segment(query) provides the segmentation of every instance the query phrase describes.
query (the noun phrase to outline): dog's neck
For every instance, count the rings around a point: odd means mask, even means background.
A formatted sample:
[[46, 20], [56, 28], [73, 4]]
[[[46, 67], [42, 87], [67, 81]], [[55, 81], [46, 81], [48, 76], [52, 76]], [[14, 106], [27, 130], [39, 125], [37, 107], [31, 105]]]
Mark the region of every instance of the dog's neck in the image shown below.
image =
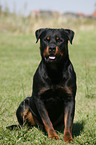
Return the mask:
[[48, 74], [48, 75], [51, 79], [51, 81], [52, 79], [55, 84], [57, 82], [58, 83], [60, 79], [61, 81], [62, 75], [63, 77], [62, 71], [64, 70], [65, 72], [68, 67], [70, 63], [70, 61], [68, 57], [66, 58], [68, 59], [61, 61], [63, 62], [57, 63], [48, 63], [46, 64], [45, 62], [45, 66], [47, 70]]

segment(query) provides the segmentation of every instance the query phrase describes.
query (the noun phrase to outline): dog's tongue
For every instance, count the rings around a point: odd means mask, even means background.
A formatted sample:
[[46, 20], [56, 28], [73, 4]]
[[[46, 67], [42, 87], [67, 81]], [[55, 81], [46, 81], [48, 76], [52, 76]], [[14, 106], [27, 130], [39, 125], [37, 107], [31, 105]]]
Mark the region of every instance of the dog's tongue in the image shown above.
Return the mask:
[[54, 60], [55, 58], [55, 56], [49, 56], [49, 60], [50, 59]]

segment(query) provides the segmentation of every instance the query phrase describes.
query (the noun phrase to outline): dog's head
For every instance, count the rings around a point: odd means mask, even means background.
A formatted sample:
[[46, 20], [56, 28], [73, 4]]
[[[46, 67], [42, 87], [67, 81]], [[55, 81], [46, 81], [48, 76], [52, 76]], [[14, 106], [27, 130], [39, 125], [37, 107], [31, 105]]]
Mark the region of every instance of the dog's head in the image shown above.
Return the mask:
[[49, 62], [58, 62], [62, 60], [62, 59], [66, 59], [68, 56], [68, 42], [69, 40], [72, 45], [72, 41], [74, 36], [74, 32], [72, 30], [66, 29], [50, 29], [46, 28], [44, 29], [40, 29], [35, 32], [37, 40], [36, 42], [38, 42], [39, 38], [40, 40], [40, 45], [41, 55], [43, 60], [48, 63]]

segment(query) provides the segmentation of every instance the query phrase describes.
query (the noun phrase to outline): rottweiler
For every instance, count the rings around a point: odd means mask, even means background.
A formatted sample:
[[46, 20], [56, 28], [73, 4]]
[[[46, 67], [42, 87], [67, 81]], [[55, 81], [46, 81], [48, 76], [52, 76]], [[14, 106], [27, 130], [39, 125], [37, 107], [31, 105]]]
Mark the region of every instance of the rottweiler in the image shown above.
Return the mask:
[[59, 140], [60, 138], [57, 134], [53, 127], [55, 127], [61, 124], [64, 125], [64, 141], [67, 142], [73, 141], [72, 134], [72, 128], [74, 116], [75, 108], [76, 83], [76, 75], [72, 64], [69, 58], [68, 47], [68, 40], [72, 45], [73, 36], [74, 38], [74, 33], [72, 30], [66, 29], [57, 29], [45, 28], [43, 29], [39, 29], [35, 32], [37, 41], [37, 43], [40, 38], [40, 45], [41, 61], [34, 75], [33, 80], [33, 89], [32, 95], [31, 97], [27, 97], [19, 106], [16, 112], [16, 114], [18, 121], [21, 126], [25, 124], [32, 125], [36, 125], [43, 126], [48, 134], [48, 137], [51, 138]]

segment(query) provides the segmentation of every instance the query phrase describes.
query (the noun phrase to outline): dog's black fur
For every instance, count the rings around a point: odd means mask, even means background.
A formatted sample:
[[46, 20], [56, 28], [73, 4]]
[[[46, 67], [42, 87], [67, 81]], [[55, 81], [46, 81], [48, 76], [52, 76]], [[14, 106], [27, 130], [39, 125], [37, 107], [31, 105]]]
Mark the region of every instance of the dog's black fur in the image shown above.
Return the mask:
[[18, 121], [20, 125], [24, 125], [26, 123], [30, 125], [37, 125], [42, 126], [43, 124], [48, 134], [48, 137], [51, 138], [56, 139], [60, 139], [58, 135], [56, 133], [54, 129], [54, 127], [60, 125], [58, 124], [63, 124], [65, 125], [64, 134], [64, 141], [69, 142], [69, 141], [73, 141], [72, 134], [72, 127], [74, 115], [75, 107], [76, 84], [76, 75], [73, 68], [72, 64], [69, 58], [68, 49], [68, 42], [69, 40], [72, 45], [73, 36], [74, 38], [74, 33], [72, 30], [66, 29], [50, 29], [46, 28], [44, 29], [40, 29], [36, 31], [36, 33], [37, 43], [40, 38], [40, 50], [42, 59], [35, 73], [33, 80], [33, 91], [32, 96], [27, 98], [22, 102], [18, 108], [16, 113]]

